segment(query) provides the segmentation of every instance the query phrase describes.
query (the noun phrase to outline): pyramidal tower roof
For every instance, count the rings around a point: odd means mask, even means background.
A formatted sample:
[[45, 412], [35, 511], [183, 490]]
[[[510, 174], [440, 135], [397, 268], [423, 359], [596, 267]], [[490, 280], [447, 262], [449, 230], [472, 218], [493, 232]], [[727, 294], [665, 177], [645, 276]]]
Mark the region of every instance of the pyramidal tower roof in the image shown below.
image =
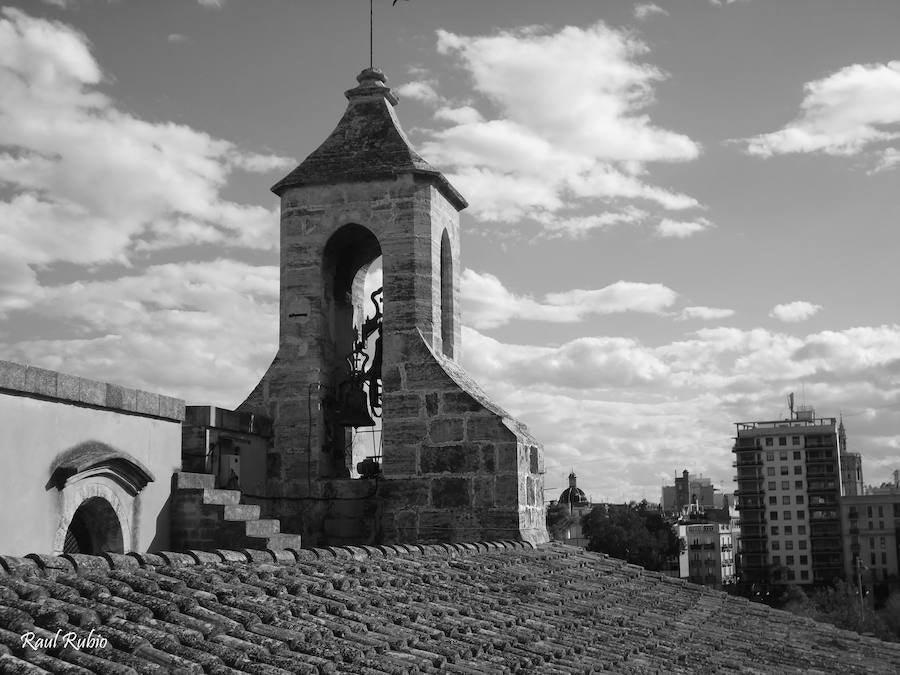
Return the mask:
[[271, 188], [279, 197], [288, 189], [296, 186], [348, 182], [358, 182], [388, 178], [409, 172], [429, 178], [458, 211], [463, 209], [469, 204], [441, 173], [416, 153], [402, 129], [393, 108], [399, 101], [387, 84], [385, 74], [378, 68], [366, 68], [357, 77], [358, 85], [344, 93], [349, 103], [343, 117], [327, 139], [296, 168]]

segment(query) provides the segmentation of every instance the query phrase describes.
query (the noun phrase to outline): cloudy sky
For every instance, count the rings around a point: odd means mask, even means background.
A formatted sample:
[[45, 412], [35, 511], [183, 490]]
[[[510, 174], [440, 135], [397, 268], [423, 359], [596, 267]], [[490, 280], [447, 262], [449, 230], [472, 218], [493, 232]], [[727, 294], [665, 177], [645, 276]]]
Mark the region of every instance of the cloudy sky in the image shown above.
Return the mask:
[[[845, 416], [851, 450], [863, 453], [865, 480], [878, 484], [900, 465], [900, 342], [897, 185], [900, 178], [900, 3], [892, 0], [660, 0], [655, 3], [610, 0], [410, 0], [376, 0], [375, 59], [401, 97], [398, 114], [419, 152], [444, 171], [472, 205], [462, 215], [464, 366], [546, 444], [548, 499], [563, 487], [571, 467], [594, 500], [659, 499], [659, 487], [685, 467], [731, 489], [733, 422], [785, 417], [788, 391], [824, 416]], [[277, 342], [277, 199], [267, 189], [326, 138], [346, 106], [343, 93], [368, 61], [368, 3], [361, 0], [29, 0], [7, 3], [0, 12], [0, 357], [230, 407], [241, 402], [271, 361]]]

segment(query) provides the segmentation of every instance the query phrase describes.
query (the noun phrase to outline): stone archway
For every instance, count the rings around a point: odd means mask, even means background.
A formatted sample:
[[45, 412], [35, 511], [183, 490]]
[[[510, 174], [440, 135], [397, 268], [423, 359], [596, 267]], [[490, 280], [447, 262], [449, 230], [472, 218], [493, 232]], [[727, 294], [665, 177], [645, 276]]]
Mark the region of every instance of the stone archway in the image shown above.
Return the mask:
[[117, 553], [124, 553], [124, 544], [122, 527], [118, 517], [111, 504], [102, 497], [91, 497], [83, 502], [75, 511], [66, 532], [63, 548], [63, 553], [78, 553], [96, 555], [104, 552]]

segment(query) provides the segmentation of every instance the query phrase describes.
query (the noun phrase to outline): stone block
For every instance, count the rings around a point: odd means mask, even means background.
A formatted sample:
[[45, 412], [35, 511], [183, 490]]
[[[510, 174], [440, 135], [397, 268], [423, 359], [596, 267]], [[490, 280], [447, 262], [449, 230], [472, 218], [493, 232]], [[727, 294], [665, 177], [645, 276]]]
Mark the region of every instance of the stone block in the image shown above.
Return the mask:
[[57, 374], [56, 372], [30, 366], [26, 368], [24, 391], [34, 394], [53, 397], [57, 396]]
[[440, 443], [458, 441], [464, 440], [464, 421], [460, 418], [448, 418], [442, 417], [433, 419], [429, 423], [429, 438], [432, 443]]
[[442, 397], [442, 407], [441, 411], [445, 414], [460, 414], [468, 412], [479, 412], [483, 410], [483, 406], [469, 394], [463, 391], [454, 391], [444, 393]]
[[483, 416], [471, 416], [467, 418], [467, 439], [471, 441], [484, 440], [513, 440], [515, 436], [502, 423], [501, 418], [493, 415], [485, 415]]
[[186, 407], [184, 400], [166, 396], [160, 396], [160, 416], [169, 419], [177, 421], [183, 421]]
[[106, 394], [105, 405], [110, 408], [132, 412], [136, 411], [136, 402], [137, 394], [136, 390], [113, 384], [108, 384], [106, 388]]
[[160, 408], [159, 405], [159, 395], [157, 394], [138, 390], [136, 393], [136, 412], [148, 415], [158, 416]]
[[458, 474], [476, 472], [480, 466], [478, 449], [466, 444], [456, 444], [444, 446], [435, 446], [427, 445], [422, 447], [420, 454], [420, 470], [422, 474], [441, 473], [449, 473]]
[[491, 443], [480, 445], [479, 450], [481, 457], [481, 469], [484, 471], [493, 473], [496, 469], [497, 465], [497, 447]]
[[445, 478], [435, 478], [432, 482], [431, 488], [432, 496], [432, 505], [436, 508], [440, 509], [451, 508], [463, 508], [471, 505], [471, 497], [469, 489], [470, 485], [470, 479], [459, 477], [447, 477]]
[[13, 391], [21, 391], [25, 390], [26, 382], [26, 375], [27, 367], [23, 365], [7, 361], [0, 360], [0, 389], [5, 389]]
[[106, 383], [101, 382], [85, 378], [77, 378], [78, 384], [77, 401], [85, 404], [99, 406], [105, 406], [106, 402]]
[[393, 392], [384, 396], [384, 407], [385, 415], [395, 418], [415, 418], [421, 416], [422, 407], [422, 398], [420, 394], [414, 393]]
[[517, 442], [507, 442], [505, 443], [500, 443], [496, 445], [497, 461], [497, 471], [500, 473], [506, 473], [517, 472], [519, 468], [519, 455]]
[[433, 360], [420, 363], [405, 363], [405, 388], [411, 391], [443, 391], [457, 387], [439, 364]]
[[490, 508], [494, 506], [494, 486], [495, 478], [479, 476], [473, 479], [473, 507], [477, 509], [484, 508]]
[[430, 481], [421, 479], [387, 479], [381, 481], [379, 487], [379, 494], [389, 505], [406, 506], [428, 506], [430, 498]]
[[58, 398], [72, 401], [78, 401], [79, 391], [79, 382], [80, 378], [76, 376], [64, 373], [57, 373], [57, 388], [56, 395]]
[[382, 462], [382, 469], [385, 477], [414, 475], [418, 473], [418, 448], [415, 446], [386, 444], [384, 451]]
[[439, 395], [436, 393], [429, 393], [425, 395], [426, 412], [428, 417], [432, 417], [438, 414], [439, 408]]
[[541, 454], [538, 447], [533, 445], [528, 447], [529, 461], [529, 471], [534, 474], [538, 474], [542, 471], [541, 462]]
[[525, 500], [520, 500], [520, 482], [518, 476], [512, 475], [508, 476], [504, 475], [502, 476], [497, 476], [495, 484], [495, 506], [502, 508], [517, 508], [520, 503]]
[[385, 417], [383, 429], [385, 439], [389, 438], [395, 443], [403, 445], [419, 444], [425, 441], [426, 431], [424, 421], [413, 418], [400, 419]]

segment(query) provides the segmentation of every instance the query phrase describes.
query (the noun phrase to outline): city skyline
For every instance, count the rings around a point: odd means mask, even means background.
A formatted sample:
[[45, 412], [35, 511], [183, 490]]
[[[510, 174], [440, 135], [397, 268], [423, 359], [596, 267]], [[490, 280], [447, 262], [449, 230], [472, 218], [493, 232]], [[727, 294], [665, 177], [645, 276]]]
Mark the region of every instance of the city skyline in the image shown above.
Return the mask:
[[[374, 58], [401, 99], [396, 111], [416, 150], [443, 172], [471, 203], [462, 214], [463, 364], [477, 381], [545, 444], [548, 500], [574, 468], [580, 487], [597, 501], [658, 500], [660, 488], [686, 467], [731, 492], [733, 423], [787, 417], [787, 392], [823, 417], [844, 417], [851, 452], [861, 452], [866, 483], [889, 481], [900, 450], [900, 324], [892, 292], [898, 280], [895, 188], [900, 164], [900, 65], [895, 44], [900, 5], [890, 2], [678, 0], [667, 2], [488, 2], [382, 1], [375, 5]], [[239, 405], [270, 362], [277, 344], [278, 202], [268, 189], [325, 139], [338, 120], [357, 73], [368, 64], [368, 3], [98, 0], [4, 2], [0, 22], [0, 357], [228, 407]]]

